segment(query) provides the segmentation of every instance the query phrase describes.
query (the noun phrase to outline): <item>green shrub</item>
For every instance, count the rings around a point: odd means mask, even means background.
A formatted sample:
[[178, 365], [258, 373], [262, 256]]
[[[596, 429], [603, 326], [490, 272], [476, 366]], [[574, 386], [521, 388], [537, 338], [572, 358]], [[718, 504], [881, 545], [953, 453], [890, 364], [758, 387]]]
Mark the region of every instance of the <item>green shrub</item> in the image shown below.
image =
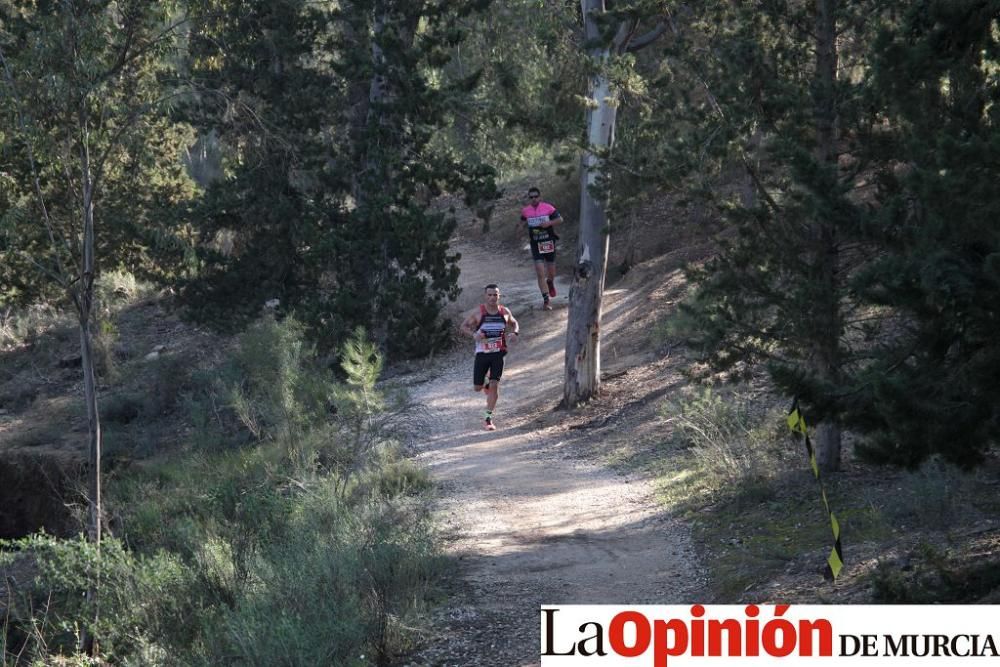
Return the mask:
[[95, 301], [101, 309], [113, 309], [132, 303], [146, 295], [150, 294], [153, 289], [152, 285], [145, 283], [140, 283], [132, 273], [123, 269], [101, 272], [94, 284]]
[[[441, 570], [423, 497], [418, 492], [430, 486], [425, 473], [403, 459], [394, 435], [396, 422], [409, 406], [406, 396], [377, 386], [382, 361], [360, 331], [343, 353], [345, 381], [335, 386], [329, 371], [320, 367], [301, 343], [301, 328], [293, 322], [266, 320], [249, 330], [219, 369], [191, 381], [192, 393], [187, 396], [199, 434], [189, 450], [136, 466], [113, 485], [112, 513], [130, 545], [143, 554], [168, 551], [189, 569], [185, 599], [189, 615], [183, 627], [163, 624], [155, 646], [135, 641], [134, 655], [157, 655], [162, 649], [179, 665], [248, 664], [374, 664], [405, 649], [422, 602]], [[238, 388], [244, 404], [229, 402]]]
[[116, 490], [116, 505], [126, 499], [132, 502], [130, 506], [121, 510], [124, 515], [123, 536], [133, 548], [144, 552], [157, 549], [162, 549], [175, 554], [189, 562], [193, 559], [200, 543], [205, 539], [204, 525], [206, 512], [197, 507], [198, 497], [188, 488], [164, 487], [146, 480], [129, 483], [123, 479]]
[[879, 603], [896, 604], [952, 604], [975, 603], [994, 594], [1000, 587], [1000, 568], [996, 558], [988, 557], [974, 562], [953, 559], [928, 544], [922, 544], [904, 561], [897, 559], [880, 561], [871, 575], [873, 600]]
[[99, 318], [91, 342], [95, 372], [101, 378], [107, 382], [115, 382], [120, 378], [120, 374], [115, 354], [115, 350], [119, 337], [119, 332], [117, 326], [111, 316]]
[[[191, 611], [186, 601], [191, 582], [191, 571], [176, 558], [160, 551], [142, 558], [126, 550], [120, 541], [108, 538], [102, 542], [98, 569], [98, 554], [94, 545], [80, 538], [63, 540], [42, 533], [18, 540], [3, 542], [1, 558], [6, 566], [17, 560], [30, 563], [36, 574], [31, 582], [20, 582], [12, 587], [7, 610], [6, 659], [19, 655], [22, 661], [50, 664], [55, 656], [73, 656], [78, 654], [83, 633], [96, 637], [104, 660], [113, 664], [126, 664], [142, 653], [155, 652], [159, 637], [170, 628], [183, 626]], [[86, 594], [96, 580], [99, 613], [95, 620], [94, 599]]]
[[[192, 595], [203, 601], [186, 634], [170, 639], [171, 650], [177, 651], [183, 665], [213, 665], [231, 661], [242, 664], [370, 664], [379, 655], [388, 656], [408, 647], [406, 630], [442, 566], [431, 537], [429, 521], [422, 502], [398, 495], [388, 498], [374, 479], [368, 493], [344, 498], [326, 478], [318, 477], [303, 483], [287, 484], [267, 457], [246, 452], [238, 479], [231, 479], [232, 455], [221, 465], [201, 469], [207, 477], [191, 481], [190, 493], [197, 487], [207, 492], [201, 531], [190, 531], [186, 549], [197, 579]], [[161, 526], [174, 518], [148, 516], [145, 528], [163, 537], [174, 532]], [[146, 515], [155, 503], [152, 499], [137, 512]], [[143, 493], [153, 495], [148, 482]]]
[[711, 494], [726, 492], [736, 495], [752, 494], [759, 500], [769, 495], [772, 481], [778, 472], [783, 469], [783, 443], [787, 443], [787, 436], [780, 429], [781, 421], [776, 413], [759, 407], [747, 396], [734, 392], [722, 394], [706, 388], [689, 399], [665, 405], [663, 414], [672, 428], [671, 435], [673, 444], [686, 450], [692, 461], [692, 469], [686, 477], [697, 481], [700, 491]]
[[191, 389], [192, 374], [188, 366], [179, 356], [170, 354], [159, 356], [149, 364], [151, 375], [150, 382], [146, 388], [144, 401], [142, 409], [143, 416], [155, 418], [171, 412], [181, 404], [184, 393]]
[[413, 408], [405, 393], [381, 391], [376, 385], [384, 360], [373, 344], [367, 340], [364, 330], [359, 328], [344, 345], [341, 352], [341, 365], [347, 380], [333, 387], [332, 400], [340, 445], [337, 470], [343, 481], [343, 491], [352, 477], [363, 473], [376, 463], [384, 447], [391, 447], [399, 430], [399, 421], [406, 418]]
[[143, 413], [144, 399], [133, 393], [119, 391], [99, 398], [98, 410], [102, 421], [123, 424], [131, 423]]
[[350, 659], [364, 655], [366, 635], [362, 614], [350, 586], [356, 566], [345, 559], [347, 554], [330, 548], [326, 541], [308, 540], [296, 542], [255, 562], [254, 594], [238, 596], [232, 604], [222, 607], [218, 616], [208, 618], [202, 632], [203, 643], [192, 656], [192, 664], [212, 665], [230, 661], [240, 664], [350, 664]]
[[916, 471], [905, 471], [894, 491], [883, 498], [882, 507], [889, 520], [895, 525], [904, 524], [912, 528], [947, 529], [964, 504], [960, 496], [962, 488], [969, 483], [971, 476], [953, 465], [943, 461], [938, 457], [932, 457], [923, 463]]
[[0, 349], [19, 346], [25, 344], [37, 344], [47, 336], [56, 338], [58, 342], [65, 342], [77, 335], [76, 320], [70, 315], [47, 303], [30, 306], [23, 311], [13, 314], [8, 313], [4, 315], [0, 345]]
[[391, 458], [387, 456], [385, 460], [379, 464], [378, 474], [374, 475], [371, 485], [376, 487], [379, 494], [385, 497], [392, 497], [400, 495], [410, 495], [424, 492], [432, 488], [433, 484], [426, 470], [417, 466], [412, 460], [403, 458]]
[[[697, 346], [697, 334], [701, 332], [700, 328], [701, 324], [688, 310], [680, 309], [670, 312], [666, 315], [659, 318], [655, 321], [649, 331], [649, 342], [656, 348], [662, 348], [682, 342], [693, 346]], [[701, 356], [700, 351], [695, 347], [694, 352], [696, 357]]]
[[187, 400], [196, 425], [205, 431], [198, 437], [205, 443], [236, 445], [280, 439], [286, 442], [293, 441], [311, 427], [328, 421], [329, 396], [332, 392], [332, 377], [316, 363], [312, 349], [304, 343], [304, 328], [293, 317], [278, 322], [270, 315], [253, 324], [239, 339], [237, 347], [219, 368], [196, 373], [190, 384], [200, 389]]

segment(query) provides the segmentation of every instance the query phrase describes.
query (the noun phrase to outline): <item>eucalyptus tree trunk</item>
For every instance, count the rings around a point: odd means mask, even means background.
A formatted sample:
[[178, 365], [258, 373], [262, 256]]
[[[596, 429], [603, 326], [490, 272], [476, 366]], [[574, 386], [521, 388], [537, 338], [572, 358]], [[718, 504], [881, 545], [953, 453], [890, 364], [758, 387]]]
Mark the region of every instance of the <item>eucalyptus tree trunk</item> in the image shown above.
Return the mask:
[[[609, 242], [607, 217], [604, 200], [597, 187], [600, 174], [598, 152], [610, 149], [613, 144], [617, 110], [610, 82], [604, 72], [600, 70], [592, 76], [589, 86], [586, 118], [588, 146], [584, 150], [581, 166], [581, 198], [577, 260], [569, 297], [569, 318], [565, 351], [564, 404], [571, 407], [596, 395], [600, 387], [600, 327]], [[604, 0], [583, 0], [585, 39], [590, 42], [599, 36], [594, 13], [604, 12]], [[589, 48], [588, 55], [598, 63], [604, 64], [610, 57], [610, 46]]]
[[607, 75], [606, 66], [614, 55], [626, 50], [636, 50], [649, 44], [662, 34], [664, 25], [638, 38], [633, 39], [638, 22], [621, 22], [611, 44], [601, 43], [602, 27], [600, 19], [608, 10], [608, 0], [581, 0], [584, 28], [584, 43], [595, 70], [589, 82], [586, 117], [587, 139], [581, 162], [581, 197], [577, 259], [569, 297], [569, 317], [565, 350], [564, 406], [572, 407], [596, 395], [600, 388], [600, 354], [602, 301], [608, 258], [610, 223], [607, 213], [606, 185], [601, 160], [613, 147], [618, 104], [617, 93]]
[[[815, 221], [814, 238], [816, 244], [812, 259], [814, 270], [820, 285], [817, 307], [815, 312], [818, 338], [814, 343], [813, 362], [815, 374], [831, 386], [836, 386], [840, 377], [842, 358], [840, 344], [842, 316], [838, 295], [839, 267], [839, 248], [835, 223], [828, 219], [820, 218]], [[822, 164], [835, 169], [837, 162], [837, 115], [836, 88], [838, 55], [836, 41], [836, 16], [838, 0], [816, 0], [816, 67], [815, 84], [816, 158]], [[841, 427], [829, 419], [818, 424], [815, 438], [818, 451], [818, 465], [825, 471], [839, 470], [841, 454]]]

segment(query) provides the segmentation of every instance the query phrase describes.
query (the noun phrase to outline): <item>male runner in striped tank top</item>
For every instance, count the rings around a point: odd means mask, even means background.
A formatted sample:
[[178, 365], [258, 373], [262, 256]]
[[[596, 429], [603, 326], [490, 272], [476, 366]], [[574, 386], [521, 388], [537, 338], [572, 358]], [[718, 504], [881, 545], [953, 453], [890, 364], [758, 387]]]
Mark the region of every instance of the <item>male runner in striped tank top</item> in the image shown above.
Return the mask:
[[[518, 339], [519, 333], [519, 324], [507, 308], [499, 304], [500, 291], [496, 283], [485, 286], [485, 303], [468, 315], [461, 325], [461, 330], [475, 340], [475, 357], [473, 375], [473, 388], [475, 392], [486, 391], [486, 410], [484, 414], [484, 426], [487, 431], [495, 430], [493, 414], [498, 398], [499, 382], [503, 373], [504, 363], [508, 343]], [[515, 337], [508, 339], [508, 334]]]

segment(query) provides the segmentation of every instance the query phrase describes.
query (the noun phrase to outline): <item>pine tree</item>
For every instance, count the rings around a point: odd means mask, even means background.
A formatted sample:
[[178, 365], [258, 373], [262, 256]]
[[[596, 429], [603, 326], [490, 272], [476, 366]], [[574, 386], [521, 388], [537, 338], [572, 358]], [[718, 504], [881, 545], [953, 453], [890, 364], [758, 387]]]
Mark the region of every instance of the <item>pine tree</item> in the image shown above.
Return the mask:
[[[751, 8], [728, 2], [706, 3], [686, 14], [678, 33], [693, 52], [678, 54], [678, 63], [700, 86], [708, 122], [690, 118], [689, 146], [710, 157], [701, 164], [682, 153], [673, 162], [680, 169], [700, 169], [714, 160], [716, 192], [709, 202], [723, 210], [729, 225], [720, 254], [692, 274], [699, 283], [697, 298], [686, 308], [700, 330], [698, 336], [712, 368], [742, 377], [764, 364], [778, 388], [802, 400], [817, 427], [818, 460], [825, 470], [839, 467], [841, 430], [846, 411], [844, 396], [852, 392], [860, 359], [852, 343], [862, 314], [848, 278], [865, 259], [856, 234], [864, 213], [855, 189], [857, 172], [864, 166], [850, 155], [868, 122], [857, 115], [857, 55], [852, 49], [843, 62], [837, 45], [863, 43], [874, 9], [868, 2], [778, 2]], [[727, 201], [718, 195], [718, 187], [735, 165], [745, 172], [749, 187], [734, 191]]]
[[1000, 376], [1000, 355], [995, 340], [1000, 310], [1000, 195], [996, 188], [1000, 151], [997, 67], [1000, 60], [1000, 45], [995, 27], [1000, 16], [999, 2], [927, 1], [909, 4], [898, 26], [885, 26], [874, 45], [868, 102], [879, 128], [866, 143], [866, 153], [874, 168], [878, 204], [865, 227], [866, 237], [883, 251], [857, 278], [858, 291], [876, 308], [890, 312], [879, 332], [874, 360], [864, 371], [861, 387], [850, 407], [854, 421], [870, 435], [861, 451], [876, 460], [914, 466], [936, 452], [958, 465], [975, 465], [995, 439], [1000, 417], [997, 389]]
[[206, 136], [215, 136], [222, 155], [222, 178], [211, 182], [189, 218], [199, 231], [200, 270], [196, 277], [183, 286], [183, 297], [196, 314], [238, 325], [256, 316], [265, 301], [277, 298], [286, 306], [302, 306], [323, 298], [318, 287], [324, 268], [313, 252], [328, 218], [335, 215], [341, 202], [325, 194], [330, 152], [326, 135], [342, 91], [320, 55], [329, 38], [331, 14], [319, 4], [304, 2], [252, 3], [200, 0], [186, 5], [191, 27], [186, 64], [197, 93], [180, 111]]
[[354, 0], [343, 5], [338, 17], [338, 71], [348, 84], [348, 96], [355, 102], [347, 119], [350, 137], [351, 195], [353, 202], [345, 222], [335, 227], [328, 245], [343, 285], [332, 305], [331, 317], [366, 325], [378, 345], [392, 354], [421, 354], [447, 340], [450, 325], [437, 319], [444, 302], [457, 296], [458, 256], [451, 252], [448, 244], [455, 227], [453, 212], [432, 212], [430, 202], [444, 191], [463, 191], [469, 204], [496, 197], [491, 168], [467, 164], [455, 155], [433, 150], [433, 133], [445, 125], [453, 98], [448, 90], [431, 84], [431, 72], [449, 63], [455, 46], [465, 39], [460, 20], [490, 3], [461, 0], [425, 0], [417, 3], [386, 0]]
[[460, 93], [449, 113], [450, 120], [445, 133], [435, 140], [445, 142], [461, 154], [493, 165], [503, 174], [536, 167], [539, 153], [562, 158], [569, 144], [575, 144], [580, 132], [581, 92], [586, 89], [587, 61], [580, 57], [579, 1], [573, 0], [504, 0], [466, 18], [463, 22], [474, 37], [455, 46], [454, 55], [441, 71], [445, 80]]
[[198, 108], [203, 132], [216, 131], [226, 148], [228, 176], [211, 187], [201, 212], [211, 223], [204, 227], [204, 241], [235, 238], [231, 252], [206, 252], [204, 274], [185, 289], [190, 304], [202, 303], [227, 317], [251, 318], [266, 300], [276, 298], [299, 314], [328, 350], [359, 326], [365, 326], [389, 355], [419, 354], [443, 342], [448, 326], [438, 318], [443, 303], [457, 295], [457, 257], [447, 246], [454, 227], [453, 215], [431, 211], [432, 200], [443, 191], [463, 192], [471, 203], [496, 196], [490, 169], [432, 149], [431, 138], [446, 119], [449, 91], [431, 85], [430, 73], [447, 63], [452, 47], [465, 37], [457, 21], [483, 2], [341, 2], [338, 7], [302, 1], [249, 6], [207, 0], [198, 4], [194, 23], [204, 26], [192, 39], [192, 67], [207, 83]]

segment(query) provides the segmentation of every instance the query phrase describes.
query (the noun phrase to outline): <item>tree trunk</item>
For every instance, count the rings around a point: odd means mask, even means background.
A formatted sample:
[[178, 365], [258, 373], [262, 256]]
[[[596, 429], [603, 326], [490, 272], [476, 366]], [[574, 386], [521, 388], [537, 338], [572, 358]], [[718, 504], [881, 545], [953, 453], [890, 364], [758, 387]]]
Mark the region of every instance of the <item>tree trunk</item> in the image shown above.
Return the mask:
[[90, 323], [93, 301], [94, 265], [94, 227], [92, 194], [90, 185], [88, 182], [84, 191], [84, 224], [83, 253], [84, 259], [79, 301], [80, 306], [78, 314], [81, 338], [81, 355], [84, 385], [84, 394], [88, 421], [89, 449], [88, 463], [90, 468], [88, 528], [89, 541], [99, 544], [101, 540], [101, 434], [97, 397], [96, 375]]
[[[581, 161], [581, 199], [577, 259], [569, 299], [570, 303], [565, 355], [564, 404], [570, 408], [596, 395], [600, 388], [600, 327], [609, 241], [609, 225], [602, 193], [598, 190], [606, 184], [600, 183], [601, 169], [598, 153], [610, 150], [613, 145], [617, 106], [610, 82], [604, 72], [599, 70], [590, 81], [589, 100], [586, 118], [588, 143]], [[604, 0], [582, 0], [586, 43], [595, 45], [600, 33], [595, 16], [605, 12]], [[587, 52], [599, 67], [607, 62], [611, 53], [610, 46], [591, 46]]]
[[[816, 312], [818, 338], [815, 342], [814, 362], [816, 375], [829, 386], [837, 386], [840, 375], [840, 332], [842, 327], [838, 285], [839, 248], [835, 224], [826, 218], [815, 221], [816, 248], [813, 257], [814, 269], [821, 286]], [[836, 91], [837, 66], [836, 23], [837, 0], [816, 0], [816, 64], [815, 111], [817, 140], [816, 151], [817, 161], [836, 170], [837, 156], [837, 114]], [[841, 428], [829, 419], [817, 426], [816, 437], [819, 466], [826, 471], [839, 470], [841, 454]]]
[[[368, 106], [366, 124], [369, 134], [372, 128], [383, 123], [382, 112], [380, 107], [386, 100], [388, 93], [387, 88], [388, 82], [384, 72], [385, 58], [380, 42], [388, 22], [388, 9], [376, 2], [371, 48], [371, 61], [374, 71], [369, 86]], [[382, 350], [386, 350], [388, 345], [388, 319], [383, 312], [382, 296], [384, 283], [389, 279], [390, 271], [388, 247], [388, 230], [380, 234], [381, 240], [378, 260], [372, 263], [371, 288], [371, 333], [374, 341]], [[365, 170], [370, 175], [376, 173], [380, 166], [375, 162], [376, 146], [368, 145], [365, 159]], [[388, 211], [373, 212], [369, 209], [369, 225], [389, 225]], [[369, 192], [361, 192], [359, 201], [370, 207], [371, 199]], [[369, 178], [366, 182], [367, 186], [371, 185], [373, 179]]]
[[756, 173], [760, 172], [760, 157], [764, 134], [760, 127], [756, 127], [748, 143], [748, 148], [741, 191], [741, 204], [744, 209], [750, 210], [757, 206], [759, 200]]
[[[101, 460], [102, 440], [98, 407], [96, 377], [90, 324], [93, 302], [95, 269], [94, 186], [90, 165], [89, 151], [86, 142], [86, 130], [84, 130], [84, 145], [81, 150], [83, 214], [82, 262], [80, 279], [75, 298], [79, 324], [85, 405], [87, 413], [89, 442], [88, 453], [89, 480], [88, 499], [88, 540], [97, 546], [98, 560], [86, 597], [92, 606], [92, 621], [96, 629], [100, 616], [100, 546], [102, 534]], [[85, 630], [81, 634], [84, 652], [95, 658], [99, 653], [98, 637]], [[81, 125], [86, 128], [85, 121], [81, 118]]]

